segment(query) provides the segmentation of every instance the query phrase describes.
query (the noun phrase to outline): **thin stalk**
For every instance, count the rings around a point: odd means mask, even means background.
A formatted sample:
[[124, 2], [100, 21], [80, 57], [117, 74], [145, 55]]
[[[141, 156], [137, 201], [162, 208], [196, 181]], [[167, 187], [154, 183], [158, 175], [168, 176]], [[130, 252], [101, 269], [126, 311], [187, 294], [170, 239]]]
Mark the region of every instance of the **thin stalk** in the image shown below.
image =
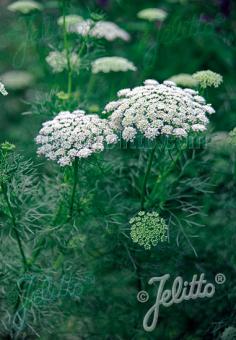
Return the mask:
[[1, 186], [4, 198], [8, 207], [8, 208], [10, 215], [11, 220], [13, 225], [13, 229], [16, 239], [19, 249], [22, 259], [22, 261], [25, 272], [28, 270], [28, 262], [24, 251], [23, 246], [18, 229], [15, 216], [14, 211], [11, 205], [8, 197], [7, 190], [6, 186], [3, 184], [1, 184]]
[[[157, 142], [155, 142], [155, 144], [151, 151], [148, 162], [146, 170], [144, 177], [141, 194], [140, 202], [140, 206], [141, 210], [144, 210], [146, 193], [146, 188], [149, 176], [155, 153], [156, 148], [157, 146]], [[136, 267], [137, 283], [137, 287], [138, 291], [142, 290], [142, 284], [141, 273], [142, 269], [140, 264], [138, 260], [137, 259], [137, 250], [135, 250], [134, 254], [136, 258]]]
[[172, 163], [171, 164], [163, 174], [160, 174], [156, 181], [154, 186], [148, 198], [148, 201], [152, 203], [153, 201], [153, 194], [155, 193], [156, 189], [160, 182], [167, 178], [167, 177], [172, 171], [176, 165], [181, 155], [183, 150], [181, 149], [180, 149], [175, 159], [172, 159]]
[[73, 165], [73, 184], [71, 198], [70, 206], [69, 211], [69, 215], [68, 220], [72, 219], [74, 207], [75, 195], [78, 182], [78, 158], [75, 158]]
[[141, 195], [141, 200], [140, 207], [142, 211], [144, 208], [145, 203], [146, 189], [148, 179], [151, 169], [152, 163], [154, 158], [155, 152], [157, 145], [157, 141], [151, 151], [149, 158], [148, 163], [144, 177], [142, 188]]
[[66, 12], [66, 0], [63, 0], [62, 13], [63, 11], [63, 32], [64, 48], [65, 52], [66, 50], [67, 67], [68, 71], [67, 75], [68, 77], [68, 81], [67, 92], [69, 97], [71, 96], [72, 90], [72, 71], [71, 67], [70, 54], [68, 38], [66, 24], [66, 18], [65, 20]]
[[[75, 158], [75, 160], [73, 164], [73, 184], [70, 202], [68, 215], [67, 222], [70, 221], [73, 215], [74, 206], [75, 196], [77, 186], [78, 182], [78, 158]], [[33, 265], [42, 251], [45, 240], [44, 238], [40, 240], [34, 249], [33, 252], [31, 260], [31, 265]]]
[[[23, 246], [18, 229], [18, 228], [14, 211], [11, 205], [10, 201], [8, 197], [7, 188], [2, 182], [1, 184], [2, 192], [8, 208], [13, 227], [13, 229], [16, 239], [18, 245], [22, 260], [24, 271], [26, 273], [29, 267], [27, 259], [24, 250]], [[16, 303], [14, 307], [14, 314], [15, 316], [17, 312], [21, 303], [22, 295], [23, 295], [24, 285], [26, 283], [22, 282], [19, 288], [18, 295]], [[13, 338], [15, 338], [15, 332], [13, 329]]]

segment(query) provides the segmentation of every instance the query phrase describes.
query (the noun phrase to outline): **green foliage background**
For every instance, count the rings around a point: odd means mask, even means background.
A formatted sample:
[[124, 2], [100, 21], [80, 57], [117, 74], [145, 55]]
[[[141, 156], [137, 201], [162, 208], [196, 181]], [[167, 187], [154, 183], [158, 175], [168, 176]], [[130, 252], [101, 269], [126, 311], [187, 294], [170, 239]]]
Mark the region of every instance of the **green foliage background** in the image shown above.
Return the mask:
[[[236, 125], [235, 77], [236, 55], [235, 44], [236, 14], [234, 1], [169, 1], [124, 0], [90, 1], [69, 1], [66, 12], [88, 17], [95, 15], [116, 23], [129, 32], [132, 38], [128, 43], [118, 40], [111, 42], [100, 40], [85, 53], [81, 61], [83, 67], [78, 76], [73, 76], [73, 95], [70, 101], [60, 100], [56, 94], [60, 91], [66, 91], [66, 74], [53, 75], [45, 60], [50, 50], [62, 48], [62, 32], [56, 22], [61, 13], [58, 1], [43, 1], [44, 11], [25, 17], [7, 11], [8, 1], [2, 0], [0, 10], [0, 75], [9, 70], [26, 70], [34, 76], [34, 83], [24, 90], [10, 91], [7, 97], [0, 96], [0, 142], [7, 140], [16, 145], [16, 159], [8, 160], [12, 166], [8, 187], [27, 256], [31, 264], [28, 275], [34, 275], [36, 284], [29, 285], [28, 296], [16, 321], [16, 330], [13, 331], [12, 321], [18, 296], [19, 282], [32, 282], [25, 275], [9, 217], [9, 209], [0, 197], [0, 226], [1, 248], [0, 277], [0, 335], [1, 339], [55, 339], [184, 339], [189, 340], [220, 339], [226, 328], [236, 326], [235, 249], [236, 242], [235, 147], [211, 139], [214, 133], [232, 130]], [[185, 148], [181, 157], [165, 178], [160, 178], [172, 163], [168, 151], [160, 147], [156, 152], [148, 188], [156, 187], [151, 208], [159, 210], [169, 223], [169, 242], [147, 251], [135, 246], [130, 237], [128, 220], [139, 210], [139, 199], [143, 176], [149, 153], [148, 149], [136, 149], [131, 146], [113, 149], [79, 164], [79, 180], [73, 220], [68, 222], [67, 218], [72, 181], [72, 169], [61, 169], [57, 165], [36, 156], [35, 139], [43, 121], [50, 119], [63, 109], [72, 110], [78, 107], [100, 114], [106, 103], [115, 98], [118, 89], [140, 85], [145, 79], [153, 78], [162, 81], [178, 73], [191, 73], [208, 68], [223, 75], [224, 81], [220, 88], [206, 90], [207, 101], [213, 104], [216, 112], [211, 118], [211, 124], [204, 144], [198, 149]], [[216, 273], [224, 273], [227, 283], [217, 287], [213, 298], [188, 301], [161, 310], [157, 328], [150, 334], [142, 329], [142, 318], [155, 299], [155, 290], [147, 284], [149, 278], [167, 273], [171, 274], [171, 281], [179, 275], [190, 281], [194, 274], [205, 273], [206, 279], [213, 283]], [[90, 62], [98, 56], [123, 56], [134, 62], [139, 70], [135, 72], [91, 75]], [[139, 20], [135, 14], [144, 7], [163, 7], [170, 14], [161, 27], [156, 23]], [[142, 280], [142, 288], [150, 292], [150, 302], [141, 305], [136, 298], [139, 287], [137, 279], [137, 262]], [[69, 42], [79, 47], [81, 40], [73, 36]], [[70, 282], [70, 289], [64, 288], [64, 278]]]

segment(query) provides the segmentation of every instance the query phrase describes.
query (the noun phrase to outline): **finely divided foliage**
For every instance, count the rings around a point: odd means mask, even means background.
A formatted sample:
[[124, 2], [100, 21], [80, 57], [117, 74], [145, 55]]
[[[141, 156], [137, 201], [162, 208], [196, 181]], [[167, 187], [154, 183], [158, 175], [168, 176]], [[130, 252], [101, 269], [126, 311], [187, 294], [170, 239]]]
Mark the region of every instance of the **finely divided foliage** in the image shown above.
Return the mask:
[[215, 112], [211, 105], [205, 103], [205, 99], [192, 89], [182, 89], [170, 81], [165, 81], [161, 85], [155, 80], [146, 80], [143, 86], [139, 86], [132, 89], [123, 89], [118, 92], [118, 101], [113, 101], [106, 105], [104, 113], [111, 113], [109, 119], [113, 128], [118, 131], [122, 131], [122, 136], [125, 141], [133, 141], [138, 132], [142, 134], [148, 139], [154, 139], [160, 135], [172, 135], [178, 137], [185, 137], [193, 132], [200, 132], [205, 130], [208, 123], [207, 114], [211, 114]]

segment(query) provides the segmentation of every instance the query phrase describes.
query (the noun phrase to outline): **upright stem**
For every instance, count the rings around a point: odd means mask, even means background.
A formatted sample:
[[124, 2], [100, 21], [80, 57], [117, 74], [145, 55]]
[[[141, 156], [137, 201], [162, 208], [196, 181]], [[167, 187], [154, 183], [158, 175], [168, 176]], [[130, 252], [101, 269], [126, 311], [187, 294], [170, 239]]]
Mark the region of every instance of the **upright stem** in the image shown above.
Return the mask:
[[78, 182], [78, 158], [75, 158], [73, 165], [73, 186], [72, 190], [71, 201], [69, 211], [69, 216], [68, 220], [70, 220], [72, 218], [73, 214], [74, 204], [76, 189]]
[[[144, 177], [141, 194], [141, 199], [140, 206], [141, 210], [144, 210], [145, 200], [146, 192], [146, 188], [148, 179], [151, 169], [152, 163], [154, 158], [155, 152], [157, 146], [157, 142], [155, 142], [155, 144], [151, 151], [149, 158], [147, 168]], [[140, 263], [139, 264], [137, 259], [136, 264], [137, 283], [137, 288], [139, 292], [142, 288], [141, 271], [141, 268], [142, 270]], [[135, 254], [137, 257], [137, 251], [136, 249]]]
[[147, 167], [144, 178], [143, 183], [141, 194], [141, 202], [140, 206], [141, 210], [144, 210], [145, 201], [146, 189], [148, 179], [151, 169], [152, 163], [154, 158], [155, 152], [157, 146], [157, 142], [156, 142], [152, 150], [151, 149], [151, 154], [150, 154]]
[[1, 186], [4, 198], [8, 207], [8, 208], [13, 226], [13, 230], [16, 238], [22, 259], [23, 267], [24, 265], [24, 270], [27, 271], [28, 267], [28, 263], [23, 247], [19, 232], [18, 233], [18, 229], [15, 216], [14, 211], [10, 203], [7, 192], [7, 187], [3, 184], [1, 184]]
[[69, 97], [71, 96], [72, 88], [72, 73], [70, 57], [70, 53], [68, 40], [66, 24], [66, 17], [65, 19], [66, 13], [66, 0], [63, 0], [63, 33], [64, 45], [64, 49], [66, 52], [67, 65], [68, 73], [68, 86], [67, 90]]

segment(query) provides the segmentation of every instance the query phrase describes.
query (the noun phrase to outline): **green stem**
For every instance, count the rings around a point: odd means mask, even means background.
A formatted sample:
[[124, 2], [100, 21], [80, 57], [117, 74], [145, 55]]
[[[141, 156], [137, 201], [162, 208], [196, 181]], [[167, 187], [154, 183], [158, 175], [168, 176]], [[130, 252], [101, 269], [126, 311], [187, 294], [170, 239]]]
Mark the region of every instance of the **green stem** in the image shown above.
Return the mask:
[[69, 215], [68, 220], [70, 220], [72, 218], [73, 214], [74, 205], [76, 189], [78, 182], [78, 158], [75, 158], [73, 165], [73, 186], [72, 190], [71, 201], [69, 211]]
[[22, 259], [23, 264], [25, 272], [28, 270], [28, 262], [24, 251], [23, 246], [18, 229], [15, 216], [14, 211], [10, 203], [7, 192], [7, 188], [2, 182], [1, 186], [4, 198], [8, 207], [8, 208], [13, 226], [13, 230], [16, 238]]
[[[145, 199], [146, 193], [146, 188], [148, 179], [151, 169], [152, 163], [154, 158], [155, 152], [157, 146], [157, 142], [155, 142], [155, 144], [150, 154], [147, 167], [144, 178], [142, 187], [141, 196], [141, 210], [144, 210]], [[139, 292], [142, 288], [141, 271], [141, 267], [138, 260], [136, 262], [136, 266], [137, 284], [137, 288]], [[137, 259], [137, 249], [134, 253], [134, 254]]]
[[148, 179], [151, 169], [152, 163], [154, 158], [155, 152], [157, 145], [157, 141], [151, 151], [149, 158], [148, 163], [145, 174], [142, 187], [141, 196], [141, 202], [140, 206], [141, 210], [144, 210], [145, 200], [146, 192], [146, 188]]
[[182, 153], [182, 148], [178, 153], [175, 159], [173, 159], [171, 165], [167, 168], [165, 172], [159, 175], [152, 190], [149, 195], [148, 200], [152, 205], [153, 202], [153, 196], [155, 193], [158, 186], [160, 182], [166, 179], [171, 172], [172, 172], [176, 165]]
[[71, 96], [72, 90], [72, 71], [71, 67], [70, 54], [68, 38], [67, 34], [66, 21], [65, 17], [66, 15], [66, 0], [63, 0], [62, 13], [63, 11], [63, 35], [64, 45], [64, 49], [66, 52], [67, 66], [68, 74], [67, 72], [68, 78], [68, 83], [67, 92], [69, 97]]

